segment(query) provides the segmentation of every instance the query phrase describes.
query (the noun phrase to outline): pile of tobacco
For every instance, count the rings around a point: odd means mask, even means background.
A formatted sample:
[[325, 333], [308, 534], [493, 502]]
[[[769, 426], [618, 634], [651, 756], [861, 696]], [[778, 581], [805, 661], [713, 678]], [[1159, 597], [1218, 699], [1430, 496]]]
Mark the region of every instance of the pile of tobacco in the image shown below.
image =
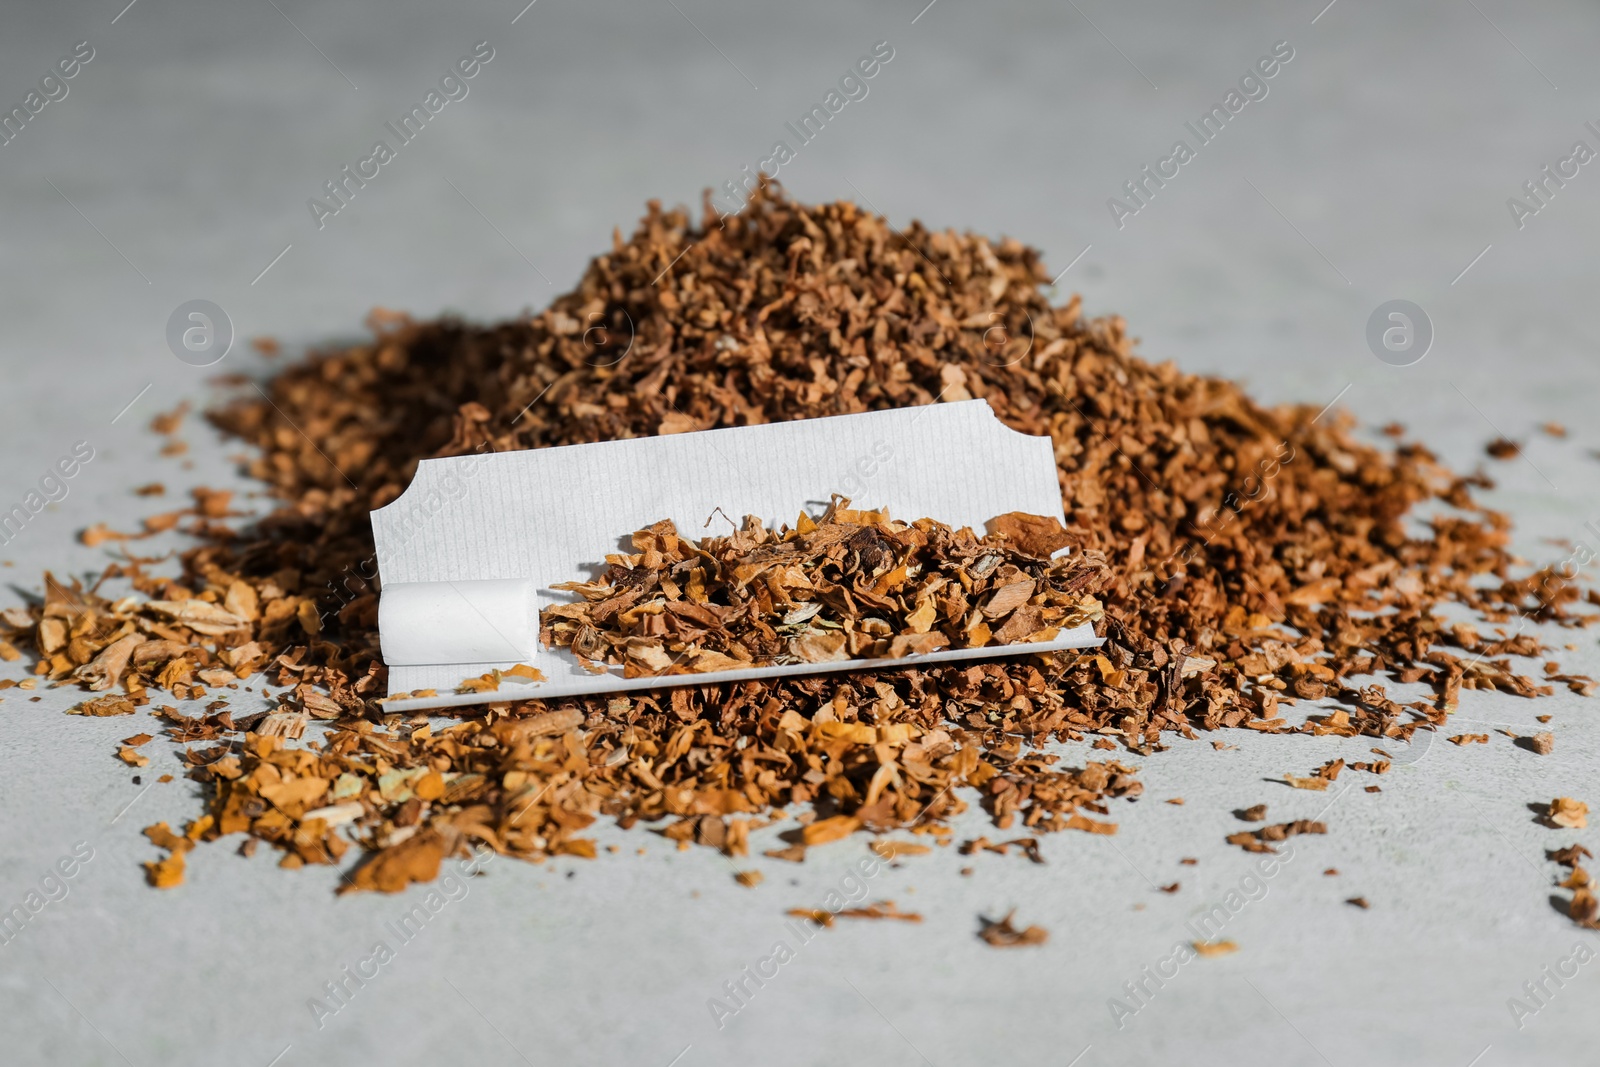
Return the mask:
[[794, 528], [769, 529], [752, 515], [730, 536], [685, 541], [669, 519], [632, 534], [633, 554], [609, 554], [607, 572], [596, 581], [563, 583], [554, 588], [580, 594], [581, 601], [547, 608], [541, 614], [541, 638], [546, 647], [570, 647], [587, 669], [598, 670], [595, 662], [622, 665], [627, 678], [791, 664], [902, 657], [949, 649], [1050, 641], [1063, 630], [1101, 619], [1101, 604], [1085, 591], [1108, 576], [1099, 553], [1049, 559], [1071, 542], [1056, 519], [1016, 513], [995, 517], [985, 538], [925, 518], [909, 524], [891, 521], [886, 512], [852, 509], [837, 496], [818, 521], [802, 512]]
[[[1000, 828], [1113, 832], [1109, 803], [1141, 792], [1130, 768], [1114, 760], [1067, 768], [1047, 743], [1074, 740], [1148, 757], [1169, 735], [1228, 729], [1366, 737], [1391, 747], [1445, 722], [1463, 688], [1530, 696], [1593, 685], [1550, 662], [1533, 678], [1512, 662], [1546, 650], [1522, 624], [1588, 625], [1596, 599], [1551, 569], [1521, 574], [1507, 547], [1509, 520], [1474, 503], [1487, 478], [1451, 474], [1420, 443], [1377, 449], [1353, 437], [1348, 416], [1308, 406], [1262, 407], [1233, 384], [1137, 359], [1120, 318], [1085, 319], [1077, 299], [1052, 307], [1039, 254], [1016, 241], [893, 226], [848, 202], [805, 207], [766, 187], [738, 217], [702, 223], [653, 203], [635, 233], [592, 261], [577, 287], [542, 311], [491, 326], [373, 313], [371, 342], [310, 354], [209, 418], [255, 449], [248, 468], [280, 501], [270, 516], [239, 526], [226, 494], [196, 490], [193, 505], [150, 518], [145, 532], [85, 531], [119, 557], [91, 584], [47, 578], [44, 599], [0, 614], [0, 656], [32, 652], [39, 682], [93, 690], [77, 713], [126, 716], [149, 704], [203, 789], [205, 810], [179, 832], [161, 824], [145, 831], [169, 855], [149, 868], [154, 885], [175, 885], [194, 846], [237, 834], [280, 850], [283, 866], [338, 862], [353, 841], [365, 851], [347, 887], [392, 890], [435, 876], [442, 858], [477, 846], [528, 859], [595, 852], [584, 831], [600, 817], [744, 855], [751, 829], [786, 821], [789, 859], [850, 833], [904, 830], [946, 844], [949, 817], [977, 801]], [[1060, 568], [1023, 547], [999, 552], [937, 526], [835, 512], [830, 525], [776, 535], [752, 528], [698, 547], [659, 527], [571, 613], [555, 612], [550, 633], [587, 655], [656, 669], [667, 651], [772, 661], [953, 641], [1004, 640], [1102, 611], [1102, 649], [950, 665], [675, 688], [637, 695], [489, 704], [449, 724], [384, 712], [369, 511], [397, 498], [423, 458], [544, 447], [849, 413], [982, 397], [1008, 427], [1053, 439], [1071, 549]], [[741, 615], [739, 561], [776, 538], [799, 566]], [[177, 573], [133, 554], [119, 540], [174, 529], [192, 538]], [[732, 585], [703, 573], [702, 605], [684, 560], [733, 564]], [[847, 584], [863, 622], [850, 632], [830, 590]], [[616, 611], [634, 581], [662, 607]], [[117, 753], [137, 768], [150, 735], [139, 731]], [[879, 839], [880, 853], [915, 855], [914, 841]], [[158, 425], [180, 453], [181, 413]], [[208, 702], [188, 717], [161, 699]], [[1319, 701], [1309, 718], [1284, 714], [1296, 701]], [[1593, 917], [1592, 894], [1581, 892], [1577, 917]], [[1396, 700], [1393, 683], [1428, 695]]]

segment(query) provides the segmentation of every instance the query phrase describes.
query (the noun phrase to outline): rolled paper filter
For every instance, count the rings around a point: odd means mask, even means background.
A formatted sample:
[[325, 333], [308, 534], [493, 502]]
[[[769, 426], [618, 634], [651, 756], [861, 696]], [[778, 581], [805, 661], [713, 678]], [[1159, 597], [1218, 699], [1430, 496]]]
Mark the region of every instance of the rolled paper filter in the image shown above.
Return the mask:
[[379, 607], [380, 644], [384, 661], [392, 667], [443, 664], [503, 664], [509, 662], [531, 663], [538, 646], [538, 611], [536, 583], [530, 578], [402, 582], [383, 586]]

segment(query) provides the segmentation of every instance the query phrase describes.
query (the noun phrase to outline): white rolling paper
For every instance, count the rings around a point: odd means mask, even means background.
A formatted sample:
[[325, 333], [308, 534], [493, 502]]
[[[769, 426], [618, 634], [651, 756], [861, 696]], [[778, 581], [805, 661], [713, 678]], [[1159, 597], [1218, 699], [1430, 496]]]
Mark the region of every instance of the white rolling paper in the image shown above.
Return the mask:
[[[626, 550], [626, 534], [668, 517], [686, 538], [727, 532], [746, 513], [792, 525], [802, 505], [817, 515], [836, 492], [864, 507], [886, 507], [896, 519], [931, 518], [981, 531], [989, 518], [1015, 511], [1064, 519], [1051, 441], [1014, 432], [1000, 424], [985, 401], [974, 401], [622, 441], [423, 461], [406, 493], [372, 515], [381, 583], [380, 634], [394, 710], [607, 692], [1020, 654], [1099, 645], [1090, 626], [1077, 627], [1048, 642], [943, 651], [899, 660], [801, 664], [635, 679], [585, 672], [569, 650], [538, 647], [538, 607], [574, 599], [551, 586], [602, 574], [605, 555]], [[508, 676], [494, 693], [457, 693], [463, 679], [520, 663], [536, 667], [547, 680], [535, 683]]]

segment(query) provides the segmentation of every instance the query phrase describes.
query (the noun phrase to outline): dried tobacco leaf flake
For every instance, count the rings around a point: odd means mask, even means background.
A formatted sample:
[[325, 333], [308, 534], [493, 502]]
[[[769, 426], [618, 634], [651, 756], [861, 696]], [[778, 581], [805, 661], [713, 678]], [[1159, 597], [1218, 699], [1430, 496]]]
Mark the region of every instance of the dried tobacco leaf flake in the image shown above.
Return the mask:
[[1472, 743], [1481, 744], [1487, 744], [1489, 740], [1489, 734], [1478, 733], [1480, 734], [1465, 734], [1452, 736], [1448, 738], [1450, 742], [1459, 746]]
[[146, 870], [148, 883], [153, 887], [159, 889], [174, 888], [182, 883], [185, 871], [185, 858], [183, 852], [175, 852], [158, 861], [148, 861], [143, 864]]
[[184, 854], [195, 845], [194, 838], [174, 834], [166, 822], [159, 822], [145, 828], [142, 832], [156, 847], [167, 850], [169, 855], [158, 861], [151, 861], [144, 864], [149, 884], [158, 889], [172, 888], [182, 883], [185, 870]]
[[1495, 459], [1504, 460], [1515, 458], [1521, 454], [1521, 447], [1517, 442], [1501, 437], [1490, 442], [1485, 449], [1486, 453]]
[[1547, 858], [1554, 862], [1571, 867], [1577, 867], [1583, 857], [1593, 859], [1593, 853], [1583, 845], [1575, 843], [1571, 845], [1546, 852]]
[[815, 821], [803, 827], [801, 831], [802, 842], [807, 848], [843, 839], [862, 826], [861, 821], [858, 817], [841, 815]]
[[992, 947], [1021, 947], [1045, 944], [1048, 939], [1048, 930], [1033, 924], [1019, 930], [1012, 922], [1014, 909], [998, 921], [979, 916], [981, 925], [978, 936]]
[[1597, 914], [1600, 914], [1600, 900], [1589, 887], [1585, 886], [1575, 890], [1568, 909], [1570, 917], [1578, 924], [1586, 926], [1594, 925]]
[[500, 676], [500, 671], [491, 671], [477, 677], [465, 679], [457, 685], [456, 692], [463, 693], [493, 692], [499, 690]]
[[164, 435], [169, 435], [175, 433], [181, 425], [184, 418], [190, 410], [190, 405], [188, 401], [182, 401], [177, 407], [168, 412], [160, 413], [153, 417], [149, 425], [153, 432]]
[[1004, 539], [1023, 553], [1040, 558], [1047, 558], [1072, 543], [1072, 537], [1056, 518], [1012, 512], [992, 518], [985, 526], [991, 535]]
[[760, 884], [764, 879], [763, 873], [759, 870], [735, 871], [734, 879], [742, 886], [752, 888]]
[[1558, 797], [1551, 801], [1545, 817], [1547, 823], [1552, 826], [1576, 829], [1586, 828], [1588, 808], [1586, 803], [1566, 797]]
[[67, 711], [70, 714], [100, 717], [134, 714], [138, 708], [128, 697], [110, 695], [87, 701]]
[[153, 600], [145, 604], [143, 608], [175, 623], [189, 628], [197, 633], [212, 636], [223, 636], [248, 627], [248, 620], [239, 617], [215, 605], [199, 599], [188, 599], [180, 601]]
[[923, 922], [920, 913], [900, 911], [893, 901], [878, 901], [863, 907], [841, 909], [833, 914], [838, 918], [889, 919], [918, 923]]
[[528, 665], [520, 663], [502, 672], [502, 676], [524, 679], [530, 682], [541, 682], [546, 680], [546, 676], [539, 670]]
[[1191, 946], [1200, 957], [1213, 958], [1231, 954], [1238, 951], [1238, 945], [1230, 940], [1219, 940], [1217, 941], [1197, 941], [1191, 942]]
[[321, 798], [328, 788], [328, 780], [317, 777], [302, 777], [284, 780], [260, 787], [259, 794], [277, 807], [291, 814], [297, 809], [301, 809]]
[[339, 894], [367, 890], [396, 894], [414, 882], [428, 882], [437, 877], [445, 854], [443, 839], [436, 831], [424, 830], [376, 853], [360, 867], [339, 890]]
[[1226, 841], [1251, 852], [1272, 853], [1276, 852], [1270, 843], [1282, 841], [1301, 834], [1323, 834], [1327, 832], [1325, 822], [1310, 820], [1296, 820], [1291, 822], [1268, 825], [1257, 831], [1241, 831], [1227, 836]]
[[1250, 852], [1272, 853], [1277, 851], [1258, 838], [1256, 834], [1246, 831], [1242, 831], [1227, 836], [1225, 839], [1227, 843], [1236, 845]]
[[365, 814], [365, 807], [358, 802], [347, 802], [316, 809], [305, 813], [300, 820], [303, 825], [313, 820], [321, 820], [326, 826], [331, 827], [342, 825], [360, 818]]
[[835, 914], [825, 909], [805, 908], [793, 908], [784, 913], [790, 917], [807, 919], [819, 926], [826, 927], [832, 927]]
[[1028, 837], [1002, 842], [990, 842], [985, 836], [961, 844], [958, 851], [964, 855], [970, 855], [980, 851], [985, 851], [1008, 855], [1012, 847], [1018, 847], [1030, 861], [1041, 865], [1046, 862], [1042, 855], [1037, 838]]

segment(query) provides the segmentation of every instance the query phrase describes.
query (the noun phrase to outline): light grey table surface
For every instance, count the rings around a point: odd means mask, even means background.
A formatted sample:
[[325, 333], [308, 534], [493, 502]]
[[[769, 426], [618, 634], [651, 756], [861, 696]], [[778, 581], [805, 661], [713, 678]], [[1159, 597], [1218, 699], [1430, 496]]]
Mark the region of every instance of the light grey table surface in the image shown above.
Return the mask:
[[[1125, 314], [1147, 357], [1242, 379], [1263, 399], [1342, 403], [1371, 428], [1397, 419], [1459, 469], [1490, 465], [1525, 558], [1559, 560], [1600, 511], [1595, 410], [1600, 166], [1584, 166], [1519, 230], [1505, 202], [1600, 120], [1593, 50], [1600, 10], [1575, 2], [1155, 4], [1067, 3], [744, 5], [706, 0], [577, 5], [564, 0], [364, 3], [12, 2], [0, 10], [0, 105], [10, 109], [81, 40], [95, 56], [0, 152], [0, 495], [8, 507], [80, 439], [96, 450], [67, 495], [0, 550], [6, 584], [34, 591], [43, 568], [84, 575], [107, 560], [73, 538], [92, 521], [129, 524], [150, 509], [132, 485], [231, 485], [238, 448], [190, 421], [188, 458], [162, 459], [147, 421], [180, 396], [206, 402], [209, 374], [175, 360], [163, 337], [168, 314], [189, 298], [220, 303], [242, 339], [268, 333], [295, 345], [353, 335], [371, 305], [490, 319], [546, 303], [653, 198], [689, 203], [759, 159], [874, 41], [890, 41], [895, 58], [779, 175], [801, 199], [854, 198], [904, 222], [1012, 235], [1042, 248], [1091, 311]], [[1555, 754], [1539, 759], [1496, 733], [1487, 747], [1442, 744], [1382, 779], [1382, 794], [1300, 794], [1262, 779], [1365, 753], [1367, 742], [1245, 736], [1224, 753], [1199, 740], [1139, 762], [1146, 798], [1116, 807], [1117, 837], [1059, 834], [1043, 844], [1048, 864], [943, 851], [878, 875], [867, 892], [923, 913], [923, 924], [845, 922], [811, 940], [719, 1030], [706, 1002], [786, 936], [784, 909], [818, 904], [866, 849], [860, 841], [819, 850], [801, 867], [755, 857], [766, 884], [744, 890], [712, 851], [676, 852], [648, 832], [598, 832], [621, 850], [594, 863], [494, 864], [320, 1028], [308, 1005], [425, 893], [333, 899], [333, 871], [277, 872], [269, 848], [245, 861], [224, 845], [199, 849], [179, 890], [148, 890], [136, 864], [155, 855], [138, 828], [198, 811], [186, 779], [141, 792], [111, 753], [147, 719], [65, 719], [73, 691], [9, 692], [0, 705], [0, 908], [17, 904], [78, 841], [95, 850], [69, 887], [0, 949], [0, 1062], [22, 1064], [672, 1063], [1427, 1064], [1454, 1067], [1594, 1062], [1600, 964], [1589, 962], [1518, 1028], [1507, 1002], [1586, 937], [1553, 909], [1547, 847], [1600, 837], [1536, 826], [1527, 804], [1562, 794], [1599, 802], [1593, 701], [1465, 694], [1461, 730], [1532, 729], [1534, 714], [1554, 712]], [[1188, 964], [1119, 1030], [1107, 1005], [1250, 872], [1252, 859], [1222, 843], [1234, 807], [1265, 800], [1284, 819], [1327, 813], [1329, 836], [1309, 839], [1225, 929], [1241, 951]], [[469, 87], [320, 231], [305, 203], [482, 39], [495, 54]], [[1105, 204], [1281, 40], [1295, 57], [1120, 230]], [[1363, 339], [1371, 310], [1393, 297], [1421, 304], [1438, 333], [1427, 359], [1404, 369], [1378, 362]], [[1000, 953], [974, 938], [978, 917], [1012, 909], [1052, 932], [1046, 947]], [[1491, 463], [1481, 447], [1499, 432], [1530, 442], [1526, 461]], [[1570, 667], [1600, 670], [1593, 636], [1574, 635]], [[258, 368], [242, 341], [218, 370]], [[144, 782], [179, 764], [160, 742]], [[1534, 431], [1547, 418], [1572, 428], [1564, 441]]]

